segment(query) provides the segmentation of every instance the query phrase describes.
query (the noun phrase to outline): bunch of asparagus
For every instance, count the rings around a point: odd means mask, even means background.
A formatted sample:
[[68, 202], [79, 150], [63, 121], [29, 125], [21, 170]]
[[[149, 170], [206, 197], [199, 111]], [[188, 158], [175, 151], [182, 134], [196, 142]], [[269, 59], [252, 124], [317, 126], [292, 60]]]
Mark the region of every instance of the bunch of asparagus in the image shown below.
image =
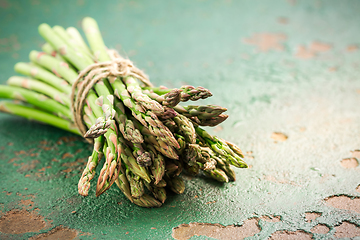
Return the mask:
[[[85, 136], [93, 145], [93, 150], [78, 184], [78, 190], [81, 195], [87, 196], [95, 171], [104, 155], [105, 159], [97, 181], [96, 196], [104, 193], [114, 182], [130, 201], [142, 207], [160, 207], [166, 199], [166, 188], [178, 194], [184, 193], [185, 185], [180, 175], [184, 169], [188, 174], [197, 175], [201, 171], [206, 175], [221, 182], [235, 181], [235, 174], [230, 165], [241, 168], [247, 168], [242, 151], [234, 144], [209, 134], [200, 126], [215, 126], [229, 117], [225, 114], [226, 108], [214, 105], [195, 105], [181, 106], [179, 102], [194, 101], [212, 96], [209, 90], [201, 87], [183, 86], [178, 89], [169, 89], [165, 87], [153, 87], [150, 82], [144, 84], [133, 76], [106, 77], [94, 84], [87, 95], [81, 112], [83, 121], [87, 128]], [[20, 62], [15, 65], [15, 71], [27, 77], [14, 76], [9, 79], [6, 85], [0, 85], [0, 98], [13, 99], [0, 102], [0, 111], [6, 112], [52, 125], [70, 132], [82, 135], [80, 129], [74, 125], [71, 97], [72, 87], [80, 72], [95, 63], [111, 61], [109, 52], [105, 45], [95, 20], [87, 17], [82, 24], [90, 49], [76, 28], [70, 27], [66, 29], [60, 26], [51, 27], [46, 24], [39, 25], [39, 33], [46, 41], [42, 48], [43, 52], [31, 51], [29, 63]], [[79, 85], [75, 84], [74, 89]]]

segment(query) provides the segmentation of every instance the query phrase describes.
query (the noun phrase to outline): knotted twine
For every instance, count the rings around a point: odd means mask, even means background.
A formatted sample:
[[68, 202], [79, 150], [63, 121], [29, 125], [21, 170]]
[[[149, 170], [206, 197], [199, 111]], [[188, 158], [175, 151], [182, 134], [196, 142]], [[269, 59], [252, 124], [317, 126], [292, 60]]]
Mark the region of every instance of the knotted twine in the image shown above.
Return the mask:
[[[87, 130], [86, 126], [83, 119], [83, 109], [86, 102], [86, 98], [89, 92], [93, 87], [98, 82], [105, 78], [111, 79], [115, 79], [119, 77], [125, 77], [130, 76], [135, 78], [141, 81], [144, 85], [149, 87], [153, 87], [147, 76], [140, 69], [136, 68], [132, 62], [128, 59], [123, 58], [122, 56], [118, 54], [116, 50], [108, 50], [108, 54], [111, 60], [110, 61], [95, 63], [89, 66], [80, 72], [78, 76], [75, 80], [72, 86], [71, 97], [71, 110], [73, 114], [75, 126], [79, 129], [80, 133], [84, 136]], [[86, 138], [87, 142], [93, 143], [93, 139]]]

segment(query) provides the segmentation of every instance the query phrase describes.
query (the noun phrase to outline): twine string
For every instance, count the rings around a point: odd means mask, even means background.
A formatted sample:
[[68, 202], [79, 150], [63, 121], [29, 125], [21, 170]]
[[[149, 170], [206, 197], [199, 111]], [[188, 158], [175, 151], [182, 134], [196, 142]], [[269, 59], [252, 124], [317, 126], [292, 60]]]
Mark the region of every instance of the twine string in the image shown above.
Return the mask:
[[[71, 97], [71, 110], [73, 114], [74, 122], [77, 127], [82, 135], [84, 136], [87, 130], [87, 128], [83, 120], [83, 109], [86, 103], [86, 98], [88, 94], [91, 90], [95, 84], [101, 81], [105, 78], [114, 78], [131, 76], [139, 80], [146, 86], [151, 87], [153, 86], [149, 80], [147, 75], [144, 74], [144, 72], [134, 66], [134, 64], [128, 59], [126, 59], [119, 55], [116, 50], [107, 50], [111, 60], [109, 61], [91, 64], [79, 73], [72, 86]], [[93, 139], [85, 138], [91, 143], [93, 143]]]

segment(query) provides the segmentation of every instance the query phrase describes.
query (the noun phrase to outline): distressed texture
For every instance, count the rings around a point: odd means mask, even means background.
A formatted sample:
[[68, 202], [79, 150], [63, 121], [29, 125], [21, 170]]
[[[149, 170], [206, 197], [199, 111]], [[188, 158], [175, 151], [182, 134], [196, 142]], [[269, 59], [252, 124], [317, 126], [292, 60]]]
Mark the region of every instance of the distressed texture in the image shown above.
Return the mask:
[[228, 226], [224, 226], [219, 224], [199, 223], [195, 223], [185, 224], [179, 226], [173, 229], [173, 233], [172, 235], [175, 239], [180, 240], [185, 240], [189, 239], [194, 236], [201, 236], [201, 235], [217, 239], [232, 240], [242, 239], [248, 237], [252, 236], [261, 231], [258, 225], [258, 219], [253, 218], [244, 222], [244, 224], [240, 226], [236, 226], [232, 225]]
[[[230, 117], [219, 127], [209, 131], [240, 146], [251, 169], [235, 169], [237, 182], [223, 184], [206, 180], [204, 176], [185, 178], [186, 191], [181, 195], [169, 195], [164, 207], [157, 209], [144, 209], [134, 206], [114, 187], [96, 199], [93, 188], [86, 198], [77, 195], [77, 181], [91, 151], [91, 146], [80, 138], [52, 127], [0, 113], [0, 215], [3, 219], [10, 214], [34, 214], [42, 219], [52, 220], [51, 226], [43, 228], [37, 219], [38, 227], [18, 235], [0, 231], [0, 238], [24, 239], [58, 234], [56, 228], [80, 239], [172, 239], [172, 229], [182, 224], [201, 223], [241, 226], [250, 219], [258, 218], [259, 231], [247, 239], [289, 238], [297, 236], [316, 239], [330, 239], [335, 236], [358, 236], [360, 167], [355, 164], [348, 168], [341, 166], [342, 159], [355, 159], [359, 163], [360, 135], [360, 114], [358, 104], [360, 100], [360, 2], [351, 0], [303, 1], [288, 0], [255, 2], [250, 0], [164, 1], [86, 1], [80, 0], [68, 2], [38, 0], [19, 1], [0, 0], [0, 83], [5, 83], [8, 78], [14, 75], [13, 66], [17, 61], [28, 61], [28, 54], [32, 49], [40, 50], [43, 41], [37, 32], [38, 24], [45, 22], [55, 25], [80, 27], [80, 21], [85, 15], [97, 19], [107, 46], [115, 48], [148, 74], [154, 85], [177, 87], [188, 84], [204, 87], [211, 90], [213, 98], [202, 100], [201, 104], [213, 103], [226, 107]], [[315, 219], [305, 213], [322, 213]], [[194, 236], [190, 239], [205, 239], [209, 232], [202, 236]], [[336, 203], [338, 197], [346, 204]], [[37, 197], [23, 197], [31, 194]], [[284, 135], [271, 135], [278, 132]]]

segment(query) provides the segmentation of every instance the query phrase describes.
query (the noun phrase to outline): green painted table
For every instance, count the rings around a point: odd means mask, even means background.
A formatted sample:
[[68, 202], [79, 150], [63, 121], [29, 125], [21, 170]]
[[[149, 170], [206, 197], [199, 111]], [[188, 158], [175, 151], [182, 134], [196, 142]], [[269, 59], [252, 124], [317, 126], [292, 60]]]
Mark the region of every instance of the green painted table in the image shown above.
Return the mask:
[[184, 84], [201, 85], [211, 90], [215, 96], [203, 102], [227, 106], [230, 119], [210, 132], [234, 142], [244, 150], [250, 169], [236, 169], [237, 182], [221, 184], [203, 177], [192, 178], [184, 176], [187, 190], [181, 195], [170, 194], [163, 207], [156, 209], [144, 209], [131, 204], [115, 186], [97, 199], [92, 188], [88, 197], [80, 197], [77, 192], [77, 181], [91, 149], [87, 143], [72, 134], [51, 127], [0, 113], [0, 165], [1, 199], [0, 238], [7, 239], [45, 238], [62, 239], [199, 239], [213, 238], [218, 239], [267, 239], [270, 235], [274, 239], [328, 239], [334, 237], [353, 237], [360, 240], [360, 166], [360, 110], [360, 1], [109, 1], [42, 1], [38, 0], [22, 1], [0, 0], [0, 83], [5, 83], [10, 76], [14, 75], [13, 66], [17, 61], [27, 61], [29, 52], [34, 49], [39, 50], [43, 41], [37, 32], [37, 26], [43, 22], [53, 25], [80, 27], [80, 20], [87, 15], [97, 19], [107, 46], [117, 49], [130, 58], [149, 75], [154, 84], [178, 87]]

